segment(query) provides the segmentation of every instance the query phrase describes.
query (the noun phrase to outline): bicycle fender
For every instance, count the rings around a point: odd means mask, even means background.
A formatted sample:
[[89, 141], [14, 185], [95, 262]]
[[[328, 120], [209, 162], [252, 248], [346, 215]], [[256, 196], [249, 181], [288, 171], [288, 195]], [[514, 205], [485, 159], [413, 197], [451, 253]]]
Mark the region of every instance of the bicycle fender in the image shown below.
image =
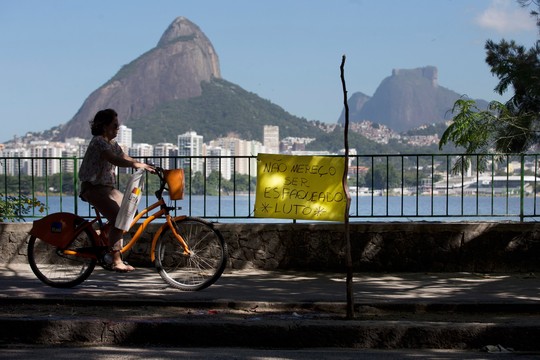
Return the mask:
[[71, 213], [60, 212], [51, 214], [33, 222], [33, 226], [29, 232], [29, 234], [38, 238], [54, 246], [62, 248], [68, 246], [75, 236], [78, 228], [82, 223], [87, 222], [83, 218]]

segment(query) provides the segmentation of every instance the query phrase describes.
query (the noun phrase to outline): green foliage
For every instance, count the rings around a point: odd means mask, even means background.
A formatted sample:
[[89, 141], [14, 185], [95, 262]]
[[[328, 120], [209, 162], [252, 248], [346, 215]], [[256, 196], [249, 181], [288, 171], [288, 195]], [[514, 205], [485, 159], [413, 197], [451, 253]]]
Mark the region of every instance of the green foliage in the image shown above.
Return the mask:
[[[453, 173], [458, 173], [470, 167], [473, 155], [478, 161], [477, 167], [481, 171], [485, 170], [488, 159], [492, 149], [500, 153], [514, 153], [515, 138], [527, 136], [527, 129], [520, 124], [522, 119], [513, 115], [505, 105], [496, 101], [490, 103], [488, 110], [480, 111], [473, 100], [467, 99], [461, 99], [456, 102], [452, 112], [456, 114], [453, 122], [444, 133], [439, 144], [440, 150], [446, 144], [451, 142], [465, 149], [465, 155], [457, 160], [453, 168]], [[495, 160], [501, 160], [500, 156]]]
[[25, 195], [17, 196], [8, 195], [4, 195], [0, 194], [0, 222], [3, 222], [7, 220], [14, 221], [21, 221], [25, 215], [29, 214], [33, 208], [38, 208], [39, 213], [43, 213], [45, 210], [45, 205], [35, 198], [32, 198]]
[[451, 112], [457, 114], [454, 118], [453, 122], [446, 130], [443, 134], [440, 141], [440, 148], [449, 142], [453, 142], [456, 146], [460, 146], [464, 147], [467, 153], [473, 153], [477, 151], [487, 152], [490, 146], [491, 133], [494, 129], [497, 118], [492, 112], [486, 111], [479, 111], [474, 100], [466, 99], [462, 99], [457, 100]]
[[519, 153], [527, 151], [531, 146], [538, 143], [538, 132], [540, 109], [540, 41], [536, 42], [535, 46], [528, 50], [512, 41], [503, 40], [497, 44], [492, 41], [487, 41], [486, 45], [487, 55], [486, 61], [491, 67], [491, 72], [499, 78], [499, 82], [495, 89], [501, 95], [511, 88], [514, 90], [514, 94], [506, 104], [504, 120], [497, 129], [496, 138], [496, 147], [497, 151]]
[[203, 195], [216, 196], [220, 194], [231, 194], [235, 192], [241, 193], [242, 192], [254, 191], [256, 187], [256, 177], [251, 177], [248, 175], [235, 174], [231, 180], [227, 180], [221, 177], [219, 173], [214, 171], [206, 179], [201, 172], [194, 173], [191, 179], [186, 179], [186, 191], [191, 188], [191, 195]]
[[223, 181], [219, 173], [219, 172], [214, 171], [207, 177], [206, 182], [206, 193], [211, 196], [214, 196], [219, 195], [221, 186], [220, 186], [222, 181]]
[[186, 185], [187, 189], [187, 191], [188, 189], [190, 194], [197, 195], [201, 195], [205, 194], [205, 179], [202, 173], [200, 172], [196, 172], [188, 181]]
[[373, 189], [381, 189], [394, 188], [400, 186], [400, 180], [399, 175], [395, 168], [389, 164], [383, 163], [378, 163], [372, 168], [370, 168], [366, 174], [365, 179], [366, 186], [367, 186]]
[[159, 143], [164, 142], [176, 143], [178, 135], [183, 134], [188, 131], [196, 131], [199, 135], [203, 135], [206, 141], [233, 133], [246, 140], [257, 140], [263, 142], [263, 125], [276, 125], [280, 127], [280, 137], [294, 136], [299, 137], [311, 137], [316, 138], [323, 132], [305, 119], [296, 117], [288, 113], [280, 107], [267, 100], [262, 99], [255, 94], [248, 92], [236, 85], [221, 79], [214, 79], [210, 82], [202, 82], [202, 95], [194, 98], [169, 102], [161, 106], [144, 117], [130, 120], [129, 125], [133, 130], [135, 142]]
[[426, 166], [425, 170], [417, 170], [423, 168], [422, 163], [425, 161], [419, 161], [418, 164], [414, 161], [403, 158], [404, 163], [402, 164], [398, 158], [390, 158], [386, 159], [381, 158], [376, 160], [373, 168], [372, 168], [366, 173], [364, 181], [360, 182], [366, 186], [371, 187], [374, 189], [388, 189], [404, 187], [405, 188], [410, 187], [414, 188], [420, 185], [422, 180], [431, 176], [431, 172]]
[[252, 177], [246, 174], [236, 174], [228, 183], [234, 186], [223, 186], [224, 190], [229, 193], [236, 192], [244, 192], [246, 193], [250, 191], [254, 191], [256, 189], [257, 179], [256, 177]]
[[73, 194], [74, 190], [74, 177], [73, 173], [58, 173], [45, 177], [33, 177], [28, 175], [10, 176], [5, 176], [0, 178], [0, 188], [4, 190], [7, 194], [35, 194], [54, 193]]
[[[484, 46], [487, 52], [486, 61], [491, 68], [491, 72], [499, 78], [499, 82], [494, 90], [501, 95], [512, 88], [515, 93], [505, 105], [495, 101], [490, 103], [488, 110], [484, 111], [479, 111], [474, 101], [461, 99], [455, 102], [453, 113], [457, 114], [454, 118], [454, 122], [446, 131], [440, 141], [440, 148], [450, 142], [465, 149], [466, 155], [454, 164], [454, 172], [458, 172], [462, 169], [469, 169], [472, 155], [476, 153], [487, 153], [493, 150], [498, 153], [524, 153], [539, 143], [540, 97], [540, 40], [528, 50], [523, 46], [517, 44], [513, 41], [507, 41], [503, 39], [498, 44], [489, 39]], [[477, 168], [481, 171], [485, 169], [486, 161], [486, 155], [481, 155], [478, 159]], [[522, 5], [531, 5], [530, 1], [521, 1]], [[533, 11], [532, 14], [538, 18], [538, 13]], [[533, 1], [536, 6], [539, 2]], [[536, 24], [540, 27], [540, 21]]]

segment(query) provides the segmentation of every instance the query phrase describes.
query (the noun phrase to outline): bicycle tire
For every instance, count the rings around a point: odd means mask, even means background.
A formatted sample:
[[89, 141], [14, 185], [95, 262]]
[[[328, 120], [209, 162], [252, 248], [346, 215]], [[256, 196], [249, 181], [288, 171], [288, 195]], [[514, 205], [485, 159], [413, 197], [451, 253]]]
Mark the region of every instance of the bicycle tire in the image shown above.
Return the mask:
[[163, 280], [173, 287], [186, 291], [196, 291], [204, 289], [216, 282], [222, 274], [226, 266], [227, 260], [227, 247], [221, 234], [211, 223], [199, 218], [186, 217], [172, 222], [176, 230], [188, 244], [191, 254], [187, 256], [183, 254], [183, 248], [180, 243], [173, 235], [171, 229], [167, 227], [161, 235], [156, 246], [155, 266]]
[[[70, 288], [80, 284], [88, 278], [93, 271], [97, 261], [95, 257], [85, 257], [63, 254], [64, 249], [59, 248], [44, 241], [35, 236], [31, 236], [28, 245], [28, 262], [34, 274], [44, 283], [52, 287], [63, 288]], [[74, 239], [66, 249], [71, 249], [90, 248], [94, 246], [93, 238], [89, 230], [85, 230]]]

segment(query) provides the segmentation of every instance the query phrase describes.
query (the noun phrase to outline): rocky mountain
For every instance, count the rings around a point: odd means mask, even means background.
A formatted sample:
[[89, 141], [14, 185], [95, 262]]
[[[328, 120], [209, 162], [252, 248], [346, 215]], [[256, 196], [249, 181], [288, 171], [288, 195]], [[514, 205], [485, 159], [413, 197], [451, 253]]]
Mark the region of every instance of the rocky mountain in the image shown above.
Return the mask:
[[88, 123], [99, 109], [114, 108], [120, 114], [122, 123], [129, 125], [131, 119], [141, 117], [154, 110], [162, 104], [172, 101], [200, 96], [202, 92], [201, 83], [221, 78], [218, 56], [211, 42], [195, 24], [183, 17], [179, 17], [172, 22], [160, 39], [157, 46], [121, 68], [117, 74], [102, 86], [90, 94], [74, 117], [61, 129], [58, 138], [75, 137], [86, 138], [90, 137]]
[[[400, 132], [406, 131], [427, 124], [440, 123], [452, 118], [451, 110], [454, 104], [462, 95], [443, 87], [438, 84], [438, 70], [434, 65], [421, 68], [411, 69], [394, 69], [391, 76], [384, 79], [371, 97], [361, 93], [354, 93], [349, 100], [349, 122], [359, 122], [366, 120], [385, 125], [394, 130]], [[480, 107], [486, 107], [488, 103], [482, 100], [477, 100]], [[344, 115], [343, 111], [337, 123], [344, 124]]]

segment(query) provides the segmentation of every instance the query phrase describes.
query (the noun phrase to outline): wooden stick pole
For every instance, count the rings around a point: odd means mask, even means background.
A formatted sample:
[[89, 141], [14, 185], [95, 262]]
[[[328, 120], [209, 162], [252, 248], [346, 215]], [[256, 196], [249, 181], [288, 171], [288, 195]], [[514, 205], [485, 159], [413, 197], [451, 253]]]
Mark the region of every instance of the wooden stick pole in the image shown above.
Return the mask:
[[347, 309], [347, 319], [354, 319], [354, 302], [353, 279], [352, 254], [351, 248], [349, 219], [350, 197], [347, 179], [348, 175], [349, 153], [348, 135], [349, 123], [349, 112], [346, 85], [344, 75], [344, 68], [346, 57], [347, 56], [343, 55], [340, 68], [344, 99], [345, 114], [344, 133], [345, 163], [345, 168], [343, 176], [343, 186], [346, 196], [346, 201], [347, 201], [345, 214], [344, 229], [346, 245], [346, 268], [347, 272], [346, 281]]

